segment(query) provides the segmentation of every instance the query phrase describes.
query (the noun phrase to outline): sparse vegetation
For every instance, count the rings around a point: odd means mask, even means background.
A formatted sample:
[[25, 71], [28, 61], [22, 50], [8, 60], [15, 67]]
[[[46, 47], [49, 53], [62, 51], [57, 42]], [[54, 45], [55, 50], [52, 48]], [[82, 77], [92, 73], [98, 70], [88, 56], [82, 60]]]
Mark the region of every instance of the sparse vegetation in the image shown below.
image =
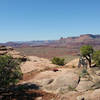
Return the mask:
[[22, 76], [21, 69], [20, 69], [18, 60], [12, 59], [14, 58], [8, 55], [2, 55], [4, 56], [0, 56], [0, 87], [2, 87], [6, 88], [12, 85], [15, 85], [19, 80], [20, 78], [21, 80]]
[[65, 64], [64, 61], [66, 59], [55, 57], [51, 60], [53, 64], [59, 65], [63, 66]]
[[91, 67], [92, 59], [94, 62], [92, 63], [95, 63], [98, 68], [100, 65], [100, 50], [94, 51], [93, 47], [88, 45], [84, 45], [86, 46], [82, 46], [80, 50], [81, 55], [86, 58], [89, 63], [89, 67]]
[[69, 92], [70, 91], [76, 91], [76, 88], [72, 87], [70, 84], [68, 87]]
[[95, 51], [93, 55], [93, 59], [96, 64], [96, 66], [99, 66], [100, 68], [100, 50], [96, 51]]
[[85, 76], [90, 74], [88, 73], [87, 69], [84, 68], [84, 70], [83, 68], [80, 74], [80, 77], [85, 77]]
[[68, 48], [56, 47], [57, 48], [53, 47], [44, 47], [40, 46], [42, 47], [24, 47], [16, 48], [14, 49], [24, 55], [29, 56], [36, 56], [45, 58], [49, 58], [50, 59], [54, 57], [64, 57], [66, 60], [66, 58], [70, 60], [70, 58], [73, 58], [72, 54], [74, 54], [75, 50], [71, 49], [73, 50], [69, 50]]

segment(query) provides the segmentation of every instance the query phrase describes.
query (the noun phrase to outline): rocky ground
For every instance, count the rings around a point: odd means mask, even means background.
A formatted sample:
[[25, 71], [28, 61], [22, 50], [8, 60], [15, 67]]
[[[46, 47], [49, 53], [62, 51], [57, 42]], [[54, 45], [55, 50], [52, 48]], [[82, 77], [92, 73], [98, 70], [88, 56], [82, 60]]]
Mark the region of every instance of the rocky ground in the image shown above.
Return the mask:
[[[16, 51], [9, 47], [2, 47], [5, 49], [0, 49], [0, 52], [3, 51], [3, 53], [0, 53], [0, 55], [7, 54], [12, 54], [13, 57], [18, 57], [22, 59], [24, 58], [28, 59], [26, 61], [22, 62], [21, 67], [23, 74], [23, 78], [18, 85], [20, 85], [20, 89], [19, 90], [14, 92], [3, 94], [5, 98], [6, 97], [7, 97], [7, 94], [9, 98], [7, 99], [8, 98], [3, 99], [6, 100], [20, 100], [20, 99], [27, 100], [100, 100], [100, 68], [95, 68], [97, 67], [92, 68], [88, 68], [87, 71], [85, 69], [81, 68], [77, 68], [78, 63], [79, 59], [76, 59], [72, 61], [64, 66], [58, 66], [54, 65], [47, 59], [37, 57], [33, 56], [26, 57], [24, 56], [20, 56], [20, 54], [19, 53], [15, 53]], [[12, 98], [14, 99], [8, 99]], [[55, 70], [56, 68], [56, 72]], [[17, 88], [19, 88], [18, 86]], [[12, 96], [13, 94], [13, 97]]]
[[[45, 92], [56, 94], [57, 96], [57, 97], [53, 99], [56, 100], [100, 100], [100, 78], [99, 74], [100, 71], [91, 72], [95, 70], [93, 69], [89, 69], [88, 71], [88, 75], [83, 76], [85, 77], [80, 77], [81, 69], [77, 69], [75, 68], [71, 69], [67, 68], [59, 68], [59, 71], [55, 72], [51, 70], [47, 71], [44, 71], [37, 74], [34, 78], [24, 82], [22, 83], [31, 83], [31, 84], [33, 83], [38, 85], [40, 90], [47, 91]], [[48, 100], [50, 100], [49, 98]], [[82, 99], [83, 98], [85, 99]]]
[[[100, 88], [100, 72], [99, 68], [92, 68], [88, 69], [84, 76], [83, 68], [77, 68], [78, 63], [79, 59], [76, 59], [70, 62], [64, 66], [57, 66], [50, 63], [50, 61], [48, 61], [45, 59], [36, 57], [29, 57], [31, 58], [30, 63], [32, 60], [34, 64], [31, 64], [34, 66], [32, 70], [31, 75], [29, 73], [25, 73], [28, 78], [28, 76], [31, 77], [26, 79], [28, 80], [23, 80], [22, 83], [23, 84], [27, 83], [32, 84], [37, 84], [39, 87], [39, 89], [48, 93], [52, 93], [56, 95], [56, 96], [53, 100], [100, 100], [100, 92], [99, 94]], [[59, 69], [56, 72], [52, 69], [54, 68]], [[35, 70], [34, 72], [34, 67], [36, 67]], [[41, 59], [43, 60], [41, 62], [40, 58]], [[48, 99], [48, 100], [52, 100], [52, 99]], [[35, 58], [34, 59], [34, 60], [31, 59]], [[36, 60], [35, 62], [33, 61]], [[23, 66], [25, 67], [24, 64]], [[39, 99], [42, 100], [44, 99]], [[36, 72], [37, 70], [37, 74]], [[27, 66], [26, 67], [27, 69]], [[42, 70], [39, 70], [40, 69]]]
[[47, 70], [47, 69], [57, 67], [57, 65], [52, 64], [51, 61], [50, 61], [47, 59], [41, 58], [34, 56], [28, 56], [27, 59], [28, 57], [28, 61], [24, 62], [21, 64], [21, 68], [23, 73], [26, 73], [34, 71], [38, 71]]

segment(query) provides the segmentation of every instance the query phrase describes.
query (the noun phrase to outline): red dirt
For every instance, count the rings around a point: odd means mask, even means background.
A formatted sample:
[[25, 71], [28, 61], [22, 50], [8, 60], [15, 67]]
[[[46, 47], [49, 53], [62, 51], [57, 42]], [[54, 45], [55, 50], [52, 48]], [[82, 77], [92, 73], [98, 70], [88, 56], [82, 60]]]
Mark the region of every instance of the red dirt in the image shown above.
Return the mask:
[[22, 81], [20, 82], [29, 80], [35, 77], [39, 72], [35, 71], [30, 72], [25, 74], [23, 74], [23, 80], [20, 80]]
[[[32, 79], [38, 74], [41, 72], [43, 72], [41, 71], [34, 71], [27, 73], [23, 74], [23, 79], [18, 83], [22, 83], [23, 81], [27, 81]], [[61, 67], [56, 68], [58, 67], [45, 69], [43, 71], [45, 71], [50, 70], [55, 71], [59, 71], [59, 68], [66, 68], [66, 65], [65, 67], [63, 66], [59, 66]]]

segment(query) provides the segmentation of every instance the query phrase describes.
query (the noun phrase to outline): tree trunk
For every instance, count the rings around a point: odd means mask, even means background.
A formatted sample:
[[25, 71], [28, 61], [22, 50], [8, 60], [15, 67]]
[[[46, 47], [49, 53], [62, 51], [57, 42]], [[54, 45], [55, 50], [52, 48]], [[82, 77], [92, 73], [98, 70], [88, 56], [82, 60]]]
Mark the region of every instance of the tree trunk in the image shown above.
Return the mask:
[[89, 67], [91, 67], [91, 58], [89, 61]]
[[86, 59], [87, 59], [89, 63], [89, 67], [91, 67], [91, 57], [89, 55], [89, 59], [87, 56]]

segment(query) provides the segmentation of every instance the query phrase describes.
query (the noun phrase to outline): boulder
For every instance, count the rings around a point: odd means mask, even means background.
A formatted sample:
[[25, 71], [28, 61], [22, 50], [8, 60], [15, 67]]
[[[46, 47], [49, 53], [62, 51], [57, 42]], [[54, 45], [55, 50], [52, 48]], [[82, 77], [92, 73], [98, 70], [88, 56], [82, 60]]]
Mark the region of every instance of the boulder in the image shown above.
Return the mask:
[[6, 46], [0, 46], [0, 51], [6, 51], [7, 50]]
[[91, 78], [91, 82], [92, 80], [95, 84], [96, 86], [99, 82], [100, 84], [100, 78], [99, 73], [100, 71], [99, 70], [95, 71], [91, 69], [92, 70], [88, 70], [89, 74]]
[[77, 96], [77, 100], [82, 100], [82, 98], [85, 98], [83, 100], [100, 100], [100, 89], [95, 89], [97, 90], [85, 92], [83, 95]]
[[41, 58], [34, 56], [30, 56], [26, 59], [28, 59], [26, 62], [21, 64], [21, 68], [23, 73], [27, 73], [33, 71], [38, 71], [47, 70], [47, 69], [56, 67], [56, 65], [52, 64], [51, 61], [50, 61], [47, 59]]
[[75, 91], [76, 86], [77, 87], [79, 80], [79, 76], [75, 71], [75, 69], [63, 68], [59, 68], [59, 70], [55, 72], [55, 71], [50, 70], [41, 72], [37, 74], [34, 78], [29, 81], [29, 82], [37, 84], [39, 86], [40, 86], [41, 89], [47, 92], [60, 93], [66, 93], [70, 91]]
[[100, 76], [100, 70], [98, 70], [97, 72], [96, 70], [96, 75]]
[[0, 51], [0, 55], [4, 55], [7, 54], [7, 51]]
[[90, 98], [91, 96], [91, 100], [100, 100], [100, 89], [97, 89], [92, 92], [94, 93], [91, 93]]
[[93, 88], [91, 87], [95, 84], [93, 82], [89, 81], [85, 80], [87, 81], [83, 80], [85, 81], [80, 81], [76, 89], [77, 91], [82, 92], [86, 91]]
[[56, 93], [64, 93], [70, 91], [75, 90], [76, 86], [77, 87], [79, 79], [79, 76], [76, 74], [72, 72], [70, 72], [65, 74], [64, 74], [58, 77], [49, 85], [44, 88], [48, 91], [50, 91]]
[[4, 46], [0, 46], [0, 55], [5, 55], [6, 54], [10, 55], [15, 59], [20, 59], [22, 61], [26, 61], [27, 59], [27, 57], [23, 55], [22, 56], [19, 52], [15, 51], [12, 47], [6, 46], [8, 47]]

